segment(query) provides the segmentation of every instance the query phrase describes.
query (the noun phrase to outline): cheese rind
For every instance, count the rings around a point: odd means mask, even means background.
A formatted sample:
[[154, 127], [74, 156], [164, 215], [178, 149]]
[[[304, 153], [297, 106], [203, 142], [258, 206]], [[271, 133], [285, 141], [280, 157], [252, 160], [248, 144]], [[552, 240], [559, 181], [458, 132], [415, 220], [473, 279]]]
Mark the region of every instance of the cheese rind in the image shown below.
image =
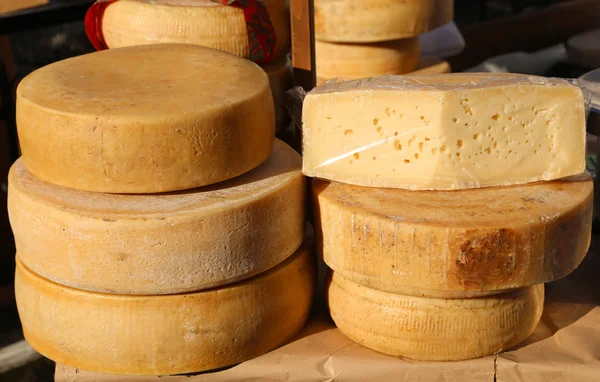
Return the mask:
[[8, 209], [19, 258], [33, 271], [55, 282], [85, 290], [124, 294], [168, 294], [200, 290], [227, 284], [251, 277], [272, 267], [289, 257], [300, 245], [304, 235], [305, 213], [305, 183], [300, 171], [301, 159], [293, 149], [277, 140], [272, 154], [264, 164], [244, 175], [217, 185], [177, 193], [146, 195], [120, 195], [85, 192], [53, 185], [39, 180], [26, 169], [22, 160], [17, 161], [9, 174]]
[[315, 40], [315, 49], [318, 84], [336, 77], [342, 77], [346, 79], [357, 79], [388, 74], [402, 74], [410, 72], [416, 68], [419, 61], [419, 38], [402, 39], [368, 44], [347, 44], [333, 43]]
[[318, 40], [334, 42], [375, 42], [392, 40], [416, 36], [436, 28], [451, 21], [453, 17], [453, 0], [407, 0], [403, 1], [393, 0], [315, 0], [314, 8], [315, 38]]
[[430, 75], [451, 73], [451, 68], [448, 62], [444, 60], [437, 57], [429, 56], [421, 56], [418, 65], [416, 69], [409, 74], [414, 75]]
[[17, 304], [25, 338], [34, 349], [56, 362], [87, 370], [114, 374], [147, 375], [179, 374], [202, 371], [233, 365], [261, 355], [281, 345], [292, 338], [304, 325], [309, 315], [314, 289], [315, 266], [313, 254], [308, 243], [277, 267], [241, 283], [202, 292], [161, 296], [133, 296], [111, 295], [87, 292], [56, 284], [37, 275], [18, 261], [15, 285]]
[[[135, 0], [120, 0], [107, 7], [102, 17], [101, 26], [103, 36], [108, 48], [164, 43], [181, 43], [199, 45], [224, 51], [245, 58], [249, 57], [249, 43], [246, 23], [243, 10], [239, 7], [222, 5], [210, 0], [187, 1], [183, 0], [156, 0], [151, 2]], [[261, 0], [269, 14], [276, 36], [275, 58], [282, 58], [290, 51], [291, 43], [289, 4], [286, 0]]]
[[185, 44], [165, 44], [106, 50], [61, 61], [37, 70], [21, 81], [17, 90], [17, 119], [19, 138], [24, 160], [29, 170], [43, 180], [67, 187], [96, 192], [123, 193], [151, 193], [186, 189], [212, 184], [238, 176], [256, 167], [270, 155], [274, 134], [274, 117], [273, 102], [267, 75], [255, 63], [216, 50]]
[[565, 80], [522, 75], [473, 73], [423, 76], [383, 76], [364, 80], [329, 82], [310, 92], [305, 99], [303, 107], [303, 171], [305, 175], [357, 185], [422, 190], [447, 190], [511, 185], [550, 180], [582, 173], [585, 169], [585, 145], [586, 131], [584, 99], [581, 89]]
[[276, 125], [276, 131], [279, 132], [283, 130], [289, 119], [285, 101], [285, 92], [293, 86], [292, 70], [291, 61], [287, 59], [277, 61], [262, 67], [268, 76], [274, 102]]
[[329, 306], [332, 318], [342, 333], [363, 346], [390, 355], [401, 356], [416, 360], [439, 361], [455, 361], [481, 357], [507, 350], [523, 341], [533, 332], [541, 317], [544, 300], [544, 285], [537, 285], [494, 296], [454, 300], [424, 298], [407, 296], [379, 291], [361, 286], [346, 279], [334, 272], [333, 276], [328, 288]]
[[498, 293], [506, 290], [553, 281], [568, 275], [580, 264], [590, 246], [593, 203], [593, 182], [588, 175], [579, 180], [557, 181], [504, 188], [493, 188], [459, 191], [415, 191], [369, 188], [313, 180], [314, 215], [318, 249], [328, 266], [344, 277], [371, 288], [408, 295], [444, 298], [463, 298]]

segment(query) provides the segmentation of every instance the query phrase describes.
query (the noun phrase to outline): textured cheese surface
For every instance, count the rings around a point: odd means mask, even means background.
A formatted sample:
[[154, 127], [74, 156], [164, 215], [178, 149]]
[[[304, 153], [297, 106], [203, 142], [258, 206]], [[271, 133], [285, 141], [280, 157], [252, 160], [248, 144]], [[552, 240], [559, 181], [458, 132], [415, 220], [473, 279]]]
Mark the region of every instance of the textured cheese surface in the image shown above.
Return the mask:
[[365, 44], [351, 44], [331, 43], [317, 40], [315, 41], [317, 76], [317, 84], [336, 77], [342, 77], [348, 79], [357, 79], [390, 74], [404, 74], [412, 71], [417, 67], [419, 60], [419, 38], [408, 38], [404, 39]]
[[542, 313], [544, 300], [544, 285], [538, 285], [499, 295], [478, 298], [453, 300], [413, 297], [379, 291], [358, 285], [334, 273], [333, 277], [328, 289], [329, 306], [332, 318], [342, 333], [361, 345], [386, 354], [418, 360], [437, 361], [455, 361], [482, 357], [506, 350], [518, 344], [529, 336], [538, 324]]
[[269, 78], [270, 85], [274, 102], [276, 121], [276, 131], [280, 131], [283, 130], [288, 121], [288, 114], [285, 102], [285, 92], [293, 86], [292, 69], [291, 62], [287, 58], [273, 62], [263, 67]]
[[451, 68], [448, 62], [444, 60], [437, 57], [429, 56], [421, 56], [418, 65], [416, 69], [409, 74], [414, 75], [433, 75], [440, 74], [451, 73]]
[[185, 44], [163, 44], [108, 50], [72, 58], [49, 65], [34, 72], [21, 81], [17, 90], [17, 121], [20, 144], [27, 168], [42, 180], [72, 188], [98, 192], [133, 193], [150, 193], [185, 189], [216, 183], [245, 173], [265, 161], [271, 150], [274, 133], [274, 111], [268, 76], [254, 63], [216, 50]]
[[453, 0], [315, 0], [315, 36], [317, 40], [336, 42], [377, 42], [417, 36], [447, 23], [453, 19]]
[[564, 80], [522, 75], [472, 73], [423, 76], [386, 76], [354, 81], [329, 82], [307, 94], [303, 108], [303, 170], [305, 175], [365, 186], [413, 189], [459, 189], [518, 184], [558, 178], [582, 173], [585, 169], [586, 126], [583, 94], [580, 88]]
[[246, 281], [230, 286], [194, 293], [160, 296], [129, 296], [100, 294], [74, 289], [54, 283], [37, 275], [18, 262], [15, 283], [17, 305], [26, 340], [37, 351], [56, 362], [87, 370], [114, 374], [155, 375], [190, 373], [228, 366], [262, 355], [289, 340], [304, 326], [309, 314], [314, 290], [315, 266], [313, 253], [307, 243], [291, 257], [275, 268]]
[[592, 220], [593, 182], [588, 175], [579, 180], [557, 181], [504, 188], [492, 188], [458, 191], [416, 191], [370, 188], [313, 180], [313, 195], [318, 248], [327, 264], [338, 273], [365, 286], [386, 291], [419, 296], [447, 298], [466, 297], [495, 293], [500, 291], [553, 281], [568, 275], [580, 264], [590, 245]]
[[226, 284], [250, 277], [274, 266], [288, 257], [299, 247], [304, 234], [305, 214], [304, 209], [305, 183], [300, 172], [300, 157], [294, 150], [280, 141], [276, 141], [273, 153], [265, 163], [248, 173], [217, 185], [175, 193], [144, 195], [120, 195], [85, 192], [53, 185], [40, 180], [27, 171], [22, 160], [17, 161], [10, 172], [8, 208], [18, 254], [22, 261], [35, 272], [58, 283], [92, 291], [127, 294], [164, 294], [198, 290]]
[[[243, 11], [240, 7], [220, 5], [210, 0], [157, 0], [153, 1], [127, 0], [120, 0], [107, 7], [102, 19], [102, 32], [108, 48], [163, 43], [182, 43], [199, 45], [221, 50], [236, 55], [247, 58], [249, 54], [249, 46], [247, 28]], [[280, 58], [284, 57], [291, 47], [291, 39], [289, 4], [286, 0], [260, 0], [266, 7], [276, 34], [276, 46], [275, 57]]]

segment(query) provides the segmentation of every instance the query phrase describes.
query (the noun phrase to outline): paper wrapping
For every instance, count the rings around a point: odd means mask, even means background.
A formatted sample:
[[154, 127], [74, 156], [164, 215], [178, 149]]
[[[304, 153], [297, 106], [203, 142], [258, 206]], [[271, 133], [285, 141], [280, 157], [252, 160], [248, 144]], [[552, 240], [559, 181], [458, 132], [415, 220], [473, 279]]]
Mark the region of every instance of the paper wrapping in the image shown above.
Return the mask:
[[188, 376], [136, 377], [109, 375], [89, 372], [57, 364], [55, 382], [121, 381], [126, 382], [155, 381], [171, 382], [286, 381], [310, 382], [317, 381], [425, 381], [429, 382], [444, 381], [512, 381], [542, 382], [559, 381], [596, 382], [600, 380], [600, 255], [600, 237], [593, 237], [591, 250], [579, 268], [565, 279], [547, 284], [545, 309], [540, 323], [534, 333], [520, 346], [496, 355], [460, 362], [421, 362], [383, 355], [354, 343], [339, 331], [327, 315], [322, 295], [324, 268], [322, 264], [320, 270], [320, 294], [316, 301], [313, 317], [304, 330], [290, 343], [265, 355], [225, 370]]

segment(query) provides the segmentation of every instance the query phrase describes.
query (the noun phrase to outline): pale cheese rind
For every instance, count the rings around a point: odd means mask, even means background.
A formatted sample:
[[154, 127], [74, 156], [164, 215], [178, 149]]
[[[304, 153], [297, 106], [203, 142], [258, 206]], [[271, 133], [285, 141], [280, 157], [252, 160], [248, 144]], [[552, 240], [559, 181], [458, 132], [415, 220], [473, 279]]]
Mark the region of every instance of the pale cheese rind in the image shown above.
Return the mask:
[[61, 61], [37, 70], [21, 81], [17, 90], [17, 121], [19, 138], [24, 160], [29, 170], [43, 180], [67, 187], [96, 192], [123, 193], [151, 193], [186, 189], [212, 184], [241, 175], [265, 161], [271, 151], [275, 122], [272, 97], [268, 77], [260, 67], [249, 61], [212, 49], [180, 43], [106, 50]]
[[[104, 39], [109, 48], [164, 43], [181, 43], [199, 45], [221, 50], [245, 58], [249, 58], [249, 43], [246, 23], [243, 10], [235, 6], [226, 6], [210, 0], [156, 0], [151, 2], [136, 0], [119, 0], [106, 8], [101, 21], [101, 28]], [[265, 5], [275, 32], [276, 44], [274, 57], [281, 59], [289, 52], [291, 45], [289, 2], [285, 0], [259, 0]]]
[[416, 69], [409, 74], [414, 75], [427, 75], [442, 74], [451, 73], [451, 67], [449, 63], [445, 60], [432, 56], [421, 56], [418, 65]]
[[315, 40], [315, 50], [317, 73], [317, 83], [319, 84], [335, 77], [342, 77], [346, 79], [357, 79], [390, 74], [403, 74], [413, 71], [419, 63], [419, 41], [416, 37], [412, 38], [365, 44], [349, 44], [333, 43]]
[[8, 209], [19, 258], [33, 271], [55, 282], [90, 291], [125, 294], [166, 294], [193, 291], [227, 284], [256, 275], [282, 262], [300, 246], [304, 235], [305, 213], [305, 183], [300, 171], [301, 159], [293, 149], [280, 141], [276, 141], [271, 155], [265, 163], [248, 173], [217, 185], [177, 193], [146, 195], [120, 195], [85, 192], [49, 184], [33, 176], [26, 168], [22, 160], [17, 161], [9, 174]]
[[313, 180], [314, 215], [318, 249], [328, 266], [344, 277], [371, 288], [409, 295], [444, 298], [462, 298], [498, 293], [506, 290], [553, 281], [568, 275], [580, 264], [590, 246], [593, 203], [593, 182], [588, 175], [577, 179], [533, 184], [521, 186], [459, 191], [416, 191], [370, 188]]
[[465, 74], [385, 76], [353, 81], [331, 81], [311, 91], [305, 99], [303, 107], [303, 170], [305, 175], [357, 185], [418, 190], [445, 190], [501, 186], [551, 180], [582, 173], [585, 169], [585, 153], [586, 131], [584, 98], [581, 89], [565, 80], [513, 74], [491, 74], [473, 73]]
[[334, 272], [327, 291], [331, 316], [341, 332], [361, 345], [386, 354], [418, 360], [435, 361], [455, 361], [482, 357], [507, 350], [523, 341], [532, 333], [539, 321], [543, 310], [544, 296], [544, 285], [537, 285], [498, 295], [477, 298], [453, 300], [413, 297], [379, 291], [362, 286], [346, 279]]
[[34, 349], [55, 362], [87, 370], [113, 374], [146, 375], [177, 374], [204, 371], [236, 364], [261, 355], [281, 345], [292, 338], [303, 326], [308, 318], [314, 291], [315, 265], [313, 253], [308, 242], [282, 264], [249, 280], [229, 286], [201, 292], [161, 296], [133, 296], [111, 295], [87, 292], [56, 284], [35, 274], [18, 261], [15, 285], [17, 304], [25, 338]]
[[420, 35], [447, 23], [453, 19], [453, 0], [315, 0], [314, 8], [315, 36], [317, 40], [336, 42], [375, 42], [392, 40]]

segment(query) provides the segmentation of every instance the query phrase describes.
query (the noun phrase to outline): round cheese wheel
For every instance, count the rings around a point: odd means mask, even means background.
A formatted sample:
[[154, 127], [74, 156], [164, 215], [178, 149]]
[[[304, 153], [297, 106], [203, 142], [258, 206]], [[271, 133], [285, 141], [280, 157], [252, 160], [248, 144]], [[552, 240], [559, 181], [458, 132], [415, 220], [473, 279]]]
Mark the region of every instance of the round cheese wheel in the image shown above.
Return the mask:
[[410, 72], [416, 68], [419, 61], [419, 41], [417, 37], [376, 43], [362, 44], [351, 44], [333, 43], [315, 40], [315, 52], [317, 72], [317, 83], [319, 84], [335, 77], [342, 77], [348, 79], [357, 79], [392, 74], [402, 74]]
[[314, 5], [315, 39], [334, 42], [372, 42], [385, 41], [417, 36], [452, 21], [454, 0], [315, 0]]
[[440, 299], [409, 296], [385, 292], [365, 287], [348, 280], [334, 272], [328, 291], [329, 306], [332, 318], [342, 333], [363, 346], [390, 355], [401, 356], [416, 360], [437, 361], [455, 361], [481, 357], [507, 350], [523, 341], [533, 332], [539, 321], [543, 310], [544, 296], [544, 285], [537, 285], [498, 295], [467, 299]]
[[304, 234], [305, 214], [304, 209], [305, 183], [300, 171], [301, 159], [293, 149], [277, 140], [272, 154], [266, 162], [251, 172], [218, 185], [181, 192], [149, 195], [121, 195], [85, 192], [49, 184], [33, 176], [19, 159], [12, 168], [9, 177], [9, 214], [19, 256], [26, 266], [50, 280], [84, 290], [124, 294], [167, 294], [198, 290], [226, 284], [250, 277], [274, 266], [290, 256], [301, 244]]
[[[155, 0], [151, 1], [135, 0], [119, 0], [106, 8], [101, 21], [101, 29], [106, 44], [109, 48], [162, 43], [182, 43], [199, 45], [218, 49], [245, 58], [249, 57], [249, 43], [246, 23], [243, 10], [239, 7], [222, 5], [210, 0]], [[268, 12], [275, 32], [276, 43], [275, 58], [282, 58], [289, 52], [291, 45], [291, 37], [289, 3], [285, 0], [260, 0], [265, 6]]]
[[429, 56], [421, 56], [417, 68], [411, 72], [411, 75], [419, 74], [420, 75], [431, 75], [440, 74], [451, 73], [451, 68], [448, 62], [444, 60], [437, 57]]
[[274, 102], [276, 123], [276, 131], [278, 132], [282, 131], [289, 121], [288, 113], [285, 102], [285, 92], [293, 86], [292, 67], [289, 59], [286, 57], [285, 59], [276, 61], [263, 67], [269, 78], [270, 85]]
[[201, 292], [160, 296], [135, 296], [113, 295], [81, 291], [49, 281], [32, 272], [19, 261], [17, 266], [15, 287], [18, 309], [25, 337], [29, 344], [40, 353], [58, 363], [87, 370], [114, 374], [147, 375], [177, 374], [203, 371], [233, 365], [261, 355], [281, 345], [292, 338], [304, 326], [309, 314], [314, 290], [315, 264], [313, 254], [308, 243], [292, 256], [276, 267], [249, 280], [233, 285]]
[[455, 191], [413, 191], [394, 189], [369, 188], [321, 181], [313, 181], [313, 195], [319, 246], [325, 261], [332, 269], [345, 277], [368, 287], [396, 293], [419, 296], [446, 298], [462, 298], [488, 294], [553, 281], [568, 275], [580, 264], [590, 246], [592, 215], [593, 183], [589, 176], [582, 176], [580, 180], [557, 181], [516, 186]]
[[63, 186], [89, 191], [115, 193], [151, 193], [185, 189], [212, 184], [238, 176], [254, 168], [266, 160], [271, 150], [274, 133], [274, 116], [273, 103], [267, 75], [254, 63], [216, 50], [185, 44], [165, 44], [107, 50], [64, 60], [39, 69], [22, 80], [17, 89], [17, 119], [19, 138], [24, 160], [29, 170], [43, 180]]

